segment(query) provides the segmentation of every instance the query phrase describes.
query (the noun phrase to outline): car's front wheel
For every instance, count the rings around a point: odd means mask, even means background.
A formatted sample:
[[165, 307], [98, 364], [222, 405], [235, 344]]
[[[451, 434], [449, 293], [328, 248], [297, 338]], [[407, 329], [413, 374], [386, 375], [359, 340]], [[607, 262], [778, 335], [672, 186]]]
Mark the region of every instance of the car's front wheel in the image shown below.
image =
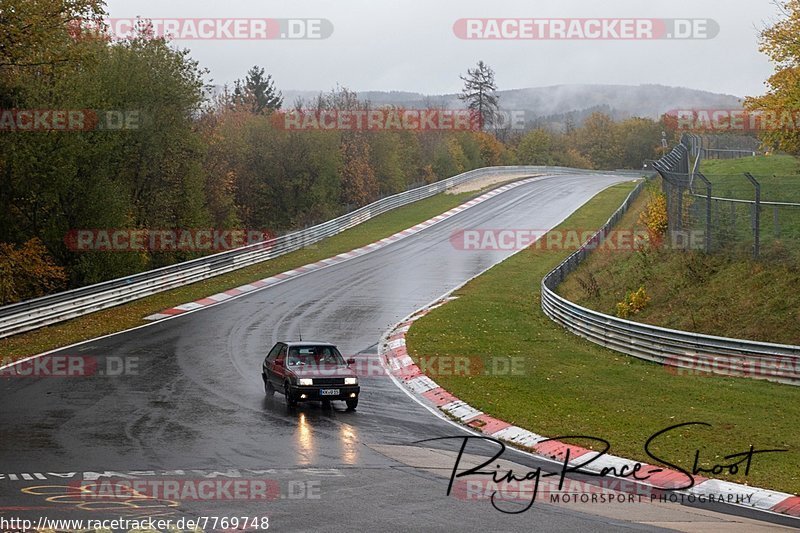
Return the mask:
[[297, 399], [293, 397], [290, 391], [288, 383], [284, 385], [284, 393], [288, 407], [292, 408], [297, 406]]
[[348, 410], [355, 410], [358, 404], [358, 398], [354, 398], [352, 399], [348, 399], [346, 400], [346, 404], [348, 408]]

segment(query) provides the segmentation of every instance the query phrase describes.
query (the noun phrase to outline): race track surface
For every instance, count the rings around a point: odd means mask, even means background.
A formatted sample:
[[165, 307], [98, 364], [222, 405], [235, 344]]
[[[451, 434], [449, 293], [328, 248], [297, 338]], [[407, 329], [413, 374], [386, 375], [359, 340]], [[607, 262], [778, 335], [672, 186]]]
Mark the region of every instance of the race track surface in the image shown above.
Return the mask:
[[[135, 367], [123, 375], [61, 378], [13, 378], [0, 380], [0, 502], [0, 516], [88, 518], [155, 515], [164, 517], [225, 516], [267, 517], [275, 531], [323, 530], [452, 531], [599, 531], [652, 530], [689, 519], [667, 506], [643, 504], [603, 513], [591, 507], [549, 505], [541, 501], [517, 515], [499, 513], [488, 501], [466, 501], [445, 495], [457, 443], [413, 444], [425, 438], [464, 435], [458, 428], [428, 411], [386, 377], [361, 377], [362, 393], [358, 410], [349, 413], [339, 401], [327, 409], [314, 402], [289, 411], [281, 394], [266, 400], [259, 369], [266, 352], [277, 340], [316, 339], [337, 343], [343, 354], [364, 358], [375, 357], [380, 335], [405, 316], [508, 256], [512, 251], [461, 251], [450, 243], [452, 232], [467, 228], [551, 228], [601, 190], [627, 178], [577, 175], [546, 178], [501, 194], [417, 234], [373, 252], [206, 309], [65, 349], [60, 353], [135, 362]], [[130, 478], [181, 480], [182, 484], [204, 479], [266, 480], [274, 491], [268, 499], [236, 499], [224, 494], [215, 499], [122, 498], [108, 499], [77, 495], [76, 482], [103, 472], [111, 480]], [[530, 468], [546, 463], [511, 452], [506, 457]]]

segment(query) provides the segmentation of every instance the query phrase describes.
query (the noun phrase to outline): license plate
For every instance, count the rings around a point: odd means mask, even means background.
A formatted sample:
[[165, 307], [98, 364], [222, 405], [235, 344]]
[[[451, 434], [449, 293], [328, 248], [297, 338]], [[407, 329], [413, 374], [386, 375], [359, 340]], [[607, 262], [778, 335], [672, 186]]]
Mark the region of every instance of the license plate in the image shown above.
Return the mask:
[[321, 389], [320, 391], [320, 395], [323, 396], [337, 396], [341, 393], [339, 389]]

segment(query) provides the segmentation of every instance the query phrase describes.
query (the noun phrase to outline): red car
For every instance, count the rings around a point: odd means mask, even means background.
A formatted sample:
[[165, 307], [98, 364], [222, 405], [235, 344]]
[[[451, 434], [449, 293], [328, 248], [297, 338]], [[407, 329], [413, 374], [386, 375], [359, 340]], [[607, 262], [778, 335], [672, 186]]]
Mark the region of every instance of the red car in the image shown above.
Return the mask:
[[346, 362], [334, 344], [319, 342], [297, 341], [299, 342], [277, 342], [267, 355], [262, 366], [262, 376], [267, 396], [271, 397], [275, 391], [282, 392], [285, 396], [288, 406], [293, 408], [299, 401], [317, 401], [344, 400], [351, 411], [357, 407], [360, 389], [355, 371], [349, 365], [354, 364], [356, 359], [350, 358]]

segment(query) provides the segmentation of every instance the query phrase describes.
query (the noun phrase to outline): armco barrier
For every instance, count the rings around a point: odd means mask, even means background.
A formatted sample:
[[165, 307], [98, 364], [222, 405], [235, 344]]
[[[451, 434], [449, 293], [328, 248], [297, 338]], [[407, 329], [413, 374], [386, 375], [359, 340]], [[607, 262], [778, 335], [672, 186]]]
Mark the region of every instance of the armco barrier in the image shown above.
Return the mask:
[[[134, 275], [18, 303], [0, 307], [0, 338], [63, 321], [232, 271], [297, 250], [343, 231], [393, 209], [437, 194], [464, 183], [490, 175], [587, 173], [588, 171], [561, 167], [529, 166], [491, 167], [474, 170], [428, 185], [384, 198], [327, 222], [267, 241]], [[636, 172], [613, 172], [619, 174], [641, 175]]]
[[[556, 294], [555, 289], [591, 252], [585, 244], [543, 278], [541, 285], [541, 308], [546, 315], [572, 332], [602, 346], [636, 357], [673, 367], [676, 373], [685, 371], [758, 378], [800, 386], [800, 346], [785, 345], [707, 335], [663, 328], [621, 319], [582, 307]], [[599, 244], [627, 210], [645, 185], [642, 181], [630, 194], [622, 205], [589, 242]], [[686, 154], [688, 146], [680, 145], [680, 149], [669, 154], [658, 163], [657, 168], [676, 168], [678, 159]]]

